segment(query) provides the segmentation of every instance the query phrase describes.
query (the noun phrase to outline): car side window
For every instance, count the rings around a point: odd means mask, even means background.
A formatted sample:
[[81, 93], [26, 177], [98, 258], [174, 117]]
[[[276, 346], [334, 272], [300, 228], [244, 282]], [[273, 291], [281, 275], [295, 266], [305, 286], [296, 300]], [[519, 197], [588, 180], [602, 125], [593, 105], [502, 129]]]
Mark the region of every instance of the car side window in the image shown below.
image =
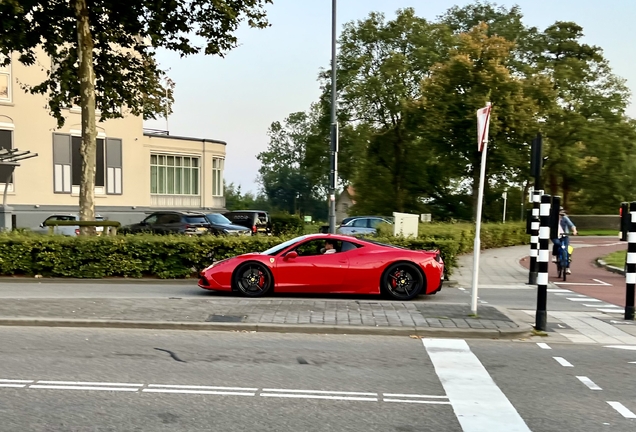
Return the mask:
[[369, 221], [370, 227], [375, 229], [376, 227], [377, 229], [378, 225], [384, 222], [382, 219], [370, 219]]
[[366, 228], [367, 226], [367, 219], [357, 219], [355, 220], [354, 220], [351, 226], [361, 228]]
[[[299, 256], [316, 256], [325, 254], [325, 239], [318, 239], [314, 240], [311, 240], [301, 244], [295, 250]], [[341, 252], [343, 241], [334, 241], [335, 245], [334, 249], [338, 252]]]
[[354, 250], [361, 246], [358, 245], [354, 243], [346, 241], [343, 241], [342, 244], [340, 251], [342, 252], [346, 252], [352, 250]]
[[156, 224], [157, 222], [158, 216], [156, 215], [152, 215], [150, 216], [144, 220], [145, 223], [150, 224]]

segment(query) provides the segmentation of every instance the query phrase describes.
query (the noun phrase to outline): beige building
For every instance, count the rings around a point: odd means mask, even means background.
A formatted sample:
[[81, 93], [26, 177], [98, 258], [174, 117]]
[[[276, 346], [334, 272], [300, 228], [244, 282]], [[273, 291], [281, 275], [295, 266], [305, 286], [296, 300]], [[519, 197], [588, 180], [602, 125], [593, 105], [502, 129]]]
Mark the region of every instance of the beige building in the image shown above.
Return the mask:
[[[166, 209], [224, 211], [223, 177], [226, 143], [220, 140], [172, 136], [163, 131], [144, 130], [142, 118], [128, 115], [121, 119], [108, 120], [97, 124], [98, 132], [95, 198], [97, 212], [111, 220], [117, 220], [124, 224], [140, 221], [148, 212]], [[65, 110], [66, 124], [58, 130], [56, 120], [48, 113], [46, 97], [24, 93], [19, 83], [37, 84], [44, 81], [49, 64], [40, 57], [38, 66], [27, 67], [14, 60], [9, 67], [0, 68], [0, 149], [16, 149], [38, 153], [37, 157], [22, 161], [8, 184], [6, 204], [14, 209], [14, 227], [35, 227], [49, 215], [56, 212], [78, 212], [81, 163], [79, 148], [81, 140], [81, 112], [76, 106]], [[0, 195], [4, 190], [5, 179], [0, 179]]]

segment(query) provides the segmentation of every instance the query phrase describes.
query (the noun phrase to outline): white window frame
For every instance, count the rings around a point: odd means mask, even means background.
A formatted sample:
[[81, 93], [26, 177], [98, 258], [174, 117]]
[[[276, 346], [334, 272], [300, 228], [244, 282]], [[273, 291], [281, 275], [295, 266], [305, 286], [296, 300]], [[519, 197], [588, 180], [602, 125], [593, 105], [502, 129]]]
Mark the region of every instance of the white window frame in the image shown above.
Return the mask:
[[[7, 97], [5, 98], [0, 96], [0, 102], [8, 103], [12, 103], [12, 62], [8, 66], [0, 67], [0, 76], [7, 76]], [[0, 54], [0, 60], [2, 60], [2, 56]]]
[[[201, 193], [202, 156], [198, 154], [191, 154], [160, 152], [151, 152], [150, 157], [150, 191], [151, 195], [169, 196], [200, 197]], [[187, 169], [190, 173], [190, 179], [196, 178], [197, 183], [196, 186], [197, 192], [194, 193], [193, 183], [190, 184], [191, 193], [184, 193], [183, 191], [185, 188], [183, 180], [184, 178], [183, 173]], [[173, 179], [173, 192], [169, 192], [168, 183], [168, 169], [174, 166], [175, 172]], [[164, 191], [161, 193], [158, 182], [160, 169], [165, 169], [164, 180]], [[176, 169], [181, 167], [182, 171], [181, 190], [178, 191]], [[153, 167], [155, 167], [157, 173], [156, 183], [156, 188], [153, 192]], [[173, 156], [175, 165], [168, 165], [168, 158]], [[184, 159], [189, 159], [190, 166], [186, 167], [184, 164]], [[192, 160], [198, 160], [196, 168], [192, 166]], [[160, 157], [164, 157], [164, 164], [160, 163]], [[192, 171], [196, 169], [196, 176], [192, 176]], [[179, 165], [175, 164], [177, 159], [181, 160]], [[153, 163], [153, 157], [156, 157], [156, 163]]]
[[[100, 195], [98, 196], [106, 195], [106, 189], [107, 179], [105, 179], [105, 186], [95, 186], [94, 191], [95, 195]], [[79, 195], [80, 191], [80, 185], [72, 185], [72, 164], [71, 167], [70, 176], [71, 180], [71, 195]], [[104, 140], [104, 151], [106, 147], [106, 139], [107, 137], [105, 133], [100, 130], [97, 135], [97, 138]], [[71, 129], [69, 135], [82, 138], [81, 130]], [[107, 171], [105, 166], [104, 171], [105, 176], [107, 176]], [[105, 156], [104, 159], [104, 164], [106, 164], [105, 161]]]
[[[11, 138], [12, 142], [11, 149], [15, 148], [15, 128], [14, 124], [10, 123], [6, 123], [2, 122], [4, 123], [0, 123], [0, 129], [4, 130], [8, 130], [12, 132]], [[13, 193], [15, 190], [15, 184], [14, 186], [15, 178], [15, 169], [13, 175], [13, 182], [9, 183], [7, 187], [7, 193]], [[0, 194], [4, 191], [5, 184], [5, 180], [3, 177], [0, 181]]]
[[224, 170], [224, 166], [225, 158], [219, 157], [214, 156], [212, 160], [212, 197], [222, 197], [224, 189], [224, 176], [223, 178]]

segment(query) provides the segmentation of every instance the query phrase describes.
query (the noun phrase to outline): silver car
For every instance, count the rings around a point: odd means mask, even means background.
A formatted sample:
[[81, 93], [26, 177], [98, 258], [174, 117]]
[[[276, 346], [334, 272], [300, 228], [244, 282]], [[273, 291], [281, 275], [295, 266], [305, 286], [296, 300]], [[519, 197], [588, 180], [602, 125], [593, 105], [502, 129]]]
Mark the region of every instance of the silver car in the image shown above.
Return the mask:
[[[79, 214], [71, 213], [57, 213], [59, 214], [54, 214], [46, 218], [44, 222], [41, 223], [38, 228], [37, 228], [32, 231], [47, 234], [48, 234], [50, 227], [46, 226], [45, 223], [50, 220], [61, 221], [79, 221], [80, 219]], [[53, 233], [59, 235], [75, 236], [79, 234], [79, 226], [53, 226]], [[105, 220], [102, 216], [97, 214], [95, 217], [96, 222]], [[103, 231], [104, 227], [96, 227], [97, 234], [100, 235]]]
[[377, 227], [382, 223], [393, 224], [393, 222], [388, 219], [380, 217], [360, 217], [356, 218], [353, 218], [337, 229], [337, 234], [348, 235], [360, 235], [377, 234]]

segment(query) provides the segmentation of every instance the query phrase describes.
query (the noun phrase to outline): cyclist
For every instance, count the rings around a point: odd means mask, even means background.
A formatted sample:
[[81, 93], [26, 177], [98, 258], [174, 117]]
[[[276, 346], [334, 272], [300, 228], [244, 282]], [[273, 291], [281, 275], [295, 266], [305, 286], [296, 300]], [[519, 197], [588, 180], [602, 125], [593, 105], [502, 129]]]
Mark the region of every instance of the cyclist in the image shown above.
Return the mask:
[[[569, 237], [567, 237], [571, 229], [574, 235], [578, 234], [576, 226], [572, 223], [563, 207], [561, 205], [559, 215], [558, 234], [558, 238], [552, 239], [553, 245], [553, 249], [552, 253], [553, 257], [552, 262], [557, 262], [557, 258], [561, 248], [562, 242], [566, 249], [569, 245]], [[569, 266], [566, 270], [567, 275], [572, 273]], [[566, 237], [561, 238], [562, 233], [566, 235]]]

